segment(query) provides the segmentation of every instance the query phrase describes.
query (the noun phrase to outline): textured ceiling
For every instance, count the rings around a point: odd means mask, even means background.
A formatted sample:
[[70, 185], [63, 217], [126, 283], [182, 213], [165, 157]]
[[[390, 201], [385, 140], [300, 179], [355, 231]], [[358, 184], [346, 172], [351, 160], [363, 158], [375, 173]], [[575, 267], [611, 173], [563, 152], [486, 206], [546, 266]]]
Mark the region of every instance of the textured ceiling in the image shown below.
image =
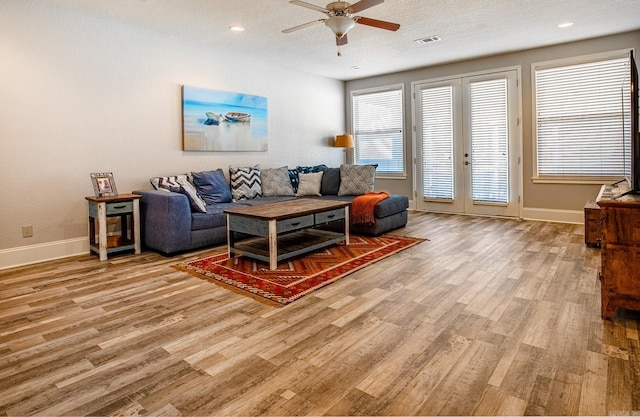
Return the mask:
[[[356, 15], [399, 23], [401, 27], [396, 33], [358, 24], [348, 34], [349, 44], [341, 48], [342, 56], [338, 57], [334, 37], [330, 29], [320, 24], [289, 34], [283, 34], [280, 30], [325, 17], [322, 13], [291, 4], [285, 0], [48, 0], [46, 4], [68, 8], [99, 17], [196, 42], [218, 54], [243, 55], [266, 62], [341, 80], [347, 80], [458, 60], [596, 37], [640, 29], [640, 0], [389, 0], [361, 12]], [[418, 45], [414, 39], [438, 35], [442, 41]], [[229, 31], [231, 25], [243, 25], [247, 30], [239, 33]], [[561, 29], [556, 25], [566, 21], [575, 22], [571, 28]], [[325, 7], [324, 1], [307, 0], [306, 2]]]

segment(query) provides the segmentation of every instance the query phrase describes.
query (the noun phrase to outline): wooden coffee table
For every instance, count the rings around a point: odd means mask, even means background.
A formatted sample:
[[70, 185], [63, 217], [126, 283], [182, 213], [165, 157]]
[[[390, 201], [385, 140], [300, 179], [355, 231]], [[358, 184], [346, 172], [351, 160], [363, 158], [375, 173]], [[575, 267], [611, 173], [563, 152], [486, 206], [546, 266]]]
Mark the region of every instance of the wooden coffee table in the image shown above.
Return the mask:
[[[293, 200], [254, 206], [226, 209], [228, 252], [230, 258], [237, 254], [268, 262], [271, 270], [277, 269], [278, 261], [296, 256], [343, 241], [349, 245], [349, 202], [302, 198]], [[344, 227], [342, 232], [323, 230], [316, 227], [338, 220], [343, 220]], [[257, 237], [236, 242], [236, 232]]]

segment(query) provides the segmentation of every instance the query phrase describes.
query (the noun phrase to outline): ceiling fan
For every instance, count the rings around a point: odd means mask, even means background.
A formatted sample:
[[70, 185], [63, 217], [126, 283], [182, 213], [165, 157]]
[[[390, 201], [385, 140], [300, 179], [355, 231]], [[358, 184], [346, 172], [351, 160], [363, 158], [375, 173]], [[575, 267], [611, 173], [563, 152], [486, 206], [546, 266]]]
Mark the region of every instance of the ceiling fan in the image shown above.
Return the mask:
[[327, 18], [320, 19], [283, 30], [282, 33], [290, 33], [319, 23], [323, 23], [333, 31], [336, 37], [336, 44], [339, 46], [347, 44], [347, 32], [354, 27], [356, 23], [392, 31], [397, 31], [401, 25], [395, 23], [368, 18], [360, 16], [353, 16], [353, 14], [369, 8], [384, 2], [384, 0], [361, 0], [353, 4], [343, 1], [337, 1], [327, 4], [325, 8], [318, 6], [299, 0], [290, 0], [289, 3], [321, 12], [325, 14]]

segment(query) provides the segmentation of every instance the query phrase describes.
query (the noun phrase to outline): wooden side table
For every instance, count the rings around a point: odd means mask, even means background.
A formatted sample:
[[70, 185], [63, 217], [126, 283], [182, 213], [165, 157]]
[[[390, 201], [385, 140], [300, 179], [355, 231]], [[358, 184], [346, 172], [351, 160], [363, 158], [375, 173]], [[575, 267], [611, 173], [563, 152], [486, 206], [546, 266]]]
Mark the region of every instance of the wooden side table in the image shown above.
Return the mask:
[[[90, 252], [98, 254], [101, 261], [107, 260], [109, 254], [123, 251], [132, 250], [137, 254], [141, 252], [140, 233], [139, 205], [140, 195], [132, 194], [121, 194], [117, 196], [101, 197], [90, 196], [85, 198], [88, 202], [89, 234]], [[107, 217], [119, 217], [122, 234], [115, 239], [109, 240], [107, 236]], [[98, 234], [98, 238], [96, 242], [96, 227]]]

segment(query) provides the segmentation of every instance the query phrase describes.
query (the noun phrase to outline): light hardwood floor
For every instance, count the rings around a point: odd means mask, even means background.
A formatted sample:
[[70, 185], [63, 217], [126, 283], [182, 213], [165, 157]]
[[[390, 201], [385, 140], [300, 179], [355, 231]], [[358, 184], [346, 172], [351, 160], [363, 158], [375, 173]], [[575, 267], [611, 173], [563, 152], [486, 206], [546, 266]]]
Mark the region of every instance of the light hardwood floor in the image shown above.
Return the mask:
[[598, 279], [599, 250], [584, 246], [583, 226], [437, 214], [411, 213], [408, 227], [396, 233], [429, 238], [425, 242], [353, 274], [283, 308], [274, 308], [172, 268], [178, 261], [208, 253], [204, 251], [168, 258], [149, 252], [112, 258], [105, 262], [88, 255], [0, 272], [0, 415], [318, 415], [573, 415], [640, 414], [640, 351], [638, 331], [640, 312], [619, 311], [613, 321], [601, 321]]

